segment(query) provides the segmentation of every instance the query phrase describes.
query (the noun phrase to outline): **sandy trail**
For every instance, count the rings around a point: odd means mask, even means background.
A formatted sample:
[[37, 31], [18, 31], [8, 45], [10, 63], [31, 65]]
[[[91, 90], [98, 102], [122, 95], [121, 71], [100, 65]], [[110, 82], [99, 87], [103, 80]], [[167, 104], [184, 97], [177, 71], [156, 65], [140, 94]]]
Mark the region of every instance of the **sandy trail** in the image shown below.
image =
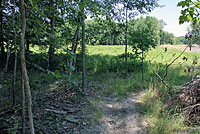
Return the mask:
[[146, 129], [141, 125], [143, 124], [139, 113], [136, 106], [139, 101], [138, 101], [142, 93], [139, 94], [132, 94], [128, 96], [124, 99], [120, 100], [119, 101], [117, 97], [108, 97], [104, 98], [104, 102], [103, 100], [99, 105], [101, 106], [99, 106], [102, 111], [102, 117], [100, 120], [99, 124], [92, 128], [87, 131], [81, 133], [88, 134], [146, 134]]

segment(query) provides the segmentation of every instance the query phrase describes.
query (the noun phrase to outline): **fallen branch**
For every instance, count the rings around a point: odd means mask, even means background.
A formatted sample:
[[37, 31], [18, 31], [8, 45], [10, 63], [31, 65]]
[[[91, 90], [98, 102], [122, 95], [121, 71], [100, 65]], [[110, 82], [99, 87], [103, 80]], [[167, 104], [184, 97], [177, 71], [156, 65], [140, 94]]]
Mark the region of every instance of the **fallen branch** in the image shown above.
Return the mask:
[[67, 112], [65, 111], [55, 110], [49, 109], [45, 109], [45, 111], [52, 112], [56, 114], [67, 114]]
[[73, 123], [74, 123], [78, 124], [79, 122], [79, 120], [69, 118], [65, 118], [68, 122]]
[[[187, 110], [188, 108], [191, 108], [188, 114], [186, 115], [186, 118], [190, 118], [191, 116], [190, 116], [192, 112], [194, 112], [194, 110], [193, 110], [196, 107], [200, 106], [200, 104], [197, 104], [187, 107]], [[186, 109], [186, 108], [185, 109]]]
[[21, 105], [17, 105], [17, 106], [12, 107], [0, 113], [0, 117], [10, 112], [11, 112], [16, 108], [20, 106]]
[[193, 109], [195, 107], [200, 106], [200, 104], [194, 104], [196, 105], [189, 106], [183, 109], [185, 110], [189, 109]]

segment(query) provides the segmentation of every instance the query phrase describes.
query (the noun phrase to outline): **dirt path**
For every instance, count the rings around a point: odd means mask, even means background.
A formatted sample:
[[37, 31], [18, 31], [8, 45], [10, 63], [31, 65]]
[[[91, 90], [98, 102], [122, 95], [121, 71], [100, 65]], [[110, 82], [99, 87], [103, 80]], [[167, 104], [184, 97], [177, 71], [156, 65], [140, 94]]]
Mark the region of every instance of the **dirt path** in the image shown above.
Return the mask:
[[[175, 49], [184, 50], [187, 45], [161, 45], [161, 47], [165, 47]], [[196, 45], [193, 47], [192, 47], [191, 51], [189, 47], [188, 47], [186, 51], [191, 52], [200, 52], [200, 46]]]
[[141, 95], [141, 93], [139, 94], [132, 94], [128, 96], [127, 97], [127, 98], [120, 100], [118, 100], [118, 97], [106, 97], [99, 105], [99, 107], [102, 111], [102, 116], [99, 123], [95, 127], [91, 128], [90, 128], [86, 131], [81, 133], [87, 134], [91, 133], [92, 134], [146, 134], [146, 131], [144, 127], [142, 127], [142, 121], [140, 117], [140, 115], [136, 108], [136, 106]]

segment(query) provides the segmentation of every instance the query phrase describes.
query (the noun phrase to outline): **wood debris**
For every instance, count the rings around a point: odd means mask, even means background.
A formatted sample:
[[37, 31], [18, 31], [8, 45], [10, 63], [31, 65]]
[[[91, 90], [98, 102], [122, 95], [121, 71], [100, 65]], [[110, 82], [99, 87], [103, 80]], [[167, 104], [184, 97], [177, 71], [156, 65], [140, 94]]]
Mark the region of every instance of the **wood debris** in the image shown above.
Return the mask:
[[197, 79], [185, 86], [175, 90], [170, 102], [169, 105], [172, 105], [177, 106], [177, 110], [180, 112], [184, 112], [185, 114], [185, 122], [190, 125], [200, 125], [200, 78]]

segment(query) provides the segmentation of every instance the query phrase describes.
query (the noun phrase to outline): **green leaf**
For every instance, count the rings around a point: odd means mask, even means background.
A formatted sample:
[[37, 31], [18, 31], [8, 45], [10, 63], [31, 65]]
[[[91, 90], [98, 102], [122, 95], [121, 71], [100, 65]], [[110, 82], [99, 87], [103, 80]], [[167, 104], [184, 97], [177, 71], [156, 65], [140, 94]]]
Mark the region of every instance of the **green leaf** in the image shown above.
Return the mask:
[[182, 8], [186, 6], [186, 2], [184, 1], [180, 1], [182, 2], [179, 2], [177, 6], [181, 6]]
[[82, 2], [79, 7], [80, 10], [83, 10], [84, 6], [84, 4]]
[[56, 78], [61, 78], [61, 74], [60, 71], [56, 70]]
[[73, 71], [75, 70], [75, 67], [74, 66], [70, 66], [70, 70]]
[[33, 1], [31, 0], [29, 0], [32, 6], [33, 6]]
[[187, 16], [187, 20], [190, 21], [192, 21], [193, 20], [191, 15], [189, 13]]

